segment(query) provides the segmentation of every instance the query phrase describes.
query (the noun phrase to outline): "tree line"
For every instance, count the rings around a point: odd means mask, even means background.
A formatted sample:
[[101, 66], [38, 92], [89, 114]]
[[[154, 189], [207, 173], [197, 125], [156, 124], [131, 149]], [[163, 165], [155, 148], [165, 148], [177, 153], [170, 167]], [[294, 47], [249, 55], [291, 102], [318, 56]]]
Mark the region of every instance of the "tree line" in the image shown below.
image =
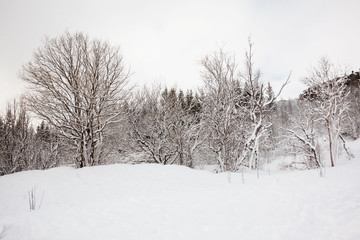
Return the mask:
[[[217, 164], [221, 171], [238, 171], [244, 168], [259, 169], [274, 151], [283, 150], [281, 154], [293, 152], [297, 157], [292, 164], [321, 169], [326, 166], [328, 157], [333, 167], [342, 148], [351, 156], [346, 147], [345, 138], [359, 138], [359, 86], [355, 84], [348, 88], [349, 78], [346, 72], [342, 72], [327, 59], [323, 59], [301, 80], [310, 87], [297, 100], [279, 101], [279, 96], [289, 82], [291, 74], [285, 79], [279, 91], [275, 92], [270, 84], [262, 82], [261, 73], [254, 65], [253, 42], [249, 39], [244, 64], [240, 66], [234, 56], [219, 49], [203, 58], [201, 76], [204, 86], [196, 91], [187, 91], [155, 85], [149, 88], [136, 89], [129, 81], [131, 74], [118, 47], [113, 47], [107, 42], [91, 39], [84, 33], [66, 33], [58, 37], [45, 39], [44, 45], [35, 52], [32, 60], [23, 66], [19, 74], [20, 78], [30, 84], [32, 91], [18, 102], [8, 106], [5, 115], [0, 117], [0, 175], [31, 169], [44, 169], [64, 164], [70, 164], [81, 167], [118, 162], [152, 162], [162, 164], [178, 164], [190, 167], [205, 164]], [[30, 111], [43, 121], [35, 128], [31, 123]]]
[[8, 174], [25, 170], [36, 169], [45, 169], [57, 166], [67, 161], [65, 145], [60, 137], [52, 130], [50, 126], [43, 121], [41, 124], [34, 129], [31, 123], [30, 118], [23, 101], [15, 102], [13, 104], [9, 104], [5, 113], [4, 116], [0, 116], [0, 175]]

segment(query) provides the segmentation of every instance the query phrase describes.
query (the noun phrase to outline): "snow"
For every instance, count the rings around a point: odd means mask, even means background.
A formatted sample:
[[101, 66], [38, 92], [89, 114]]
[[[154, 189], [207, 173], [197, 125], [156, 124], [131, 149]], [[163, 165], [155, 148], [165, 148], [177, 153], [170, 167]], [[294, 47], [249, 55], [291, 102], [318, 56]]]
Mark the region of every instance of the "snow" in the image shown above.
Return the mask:
[[[80, 169], [63, 167], [42, 171], [28, 171], [0, 177], [0, 240], [45, 239], [73, 240], [86, 239], [261, 239], [327, 239], [360, 239], [360, 158], [359, 151], [353, 151], [356, 157], [349, 161], [344, 159], [336, 168], [326, 168], [325, 178], [320, 178], [317, 170], [305, 171], [283, 171], [271, 172], [270, 177], [266, 171], [260, 174], [260, 179], [256, 178], [256, 173], [245, 172], [245, 184], [242, 183], [241, 174], [231, 174], [231, 184], [226, 173], [216, 174], [200, 170], [193, 170], [185, 167], [148, 164], [134, 165], [114, 165], [91, 167]], [[28, 191], [36, 186], [37, 209], [29, 211]], [[359, 150], [360, 141], [351, 146]], [[40, 199], [43, 194], [43, 199], [39, 209]]]

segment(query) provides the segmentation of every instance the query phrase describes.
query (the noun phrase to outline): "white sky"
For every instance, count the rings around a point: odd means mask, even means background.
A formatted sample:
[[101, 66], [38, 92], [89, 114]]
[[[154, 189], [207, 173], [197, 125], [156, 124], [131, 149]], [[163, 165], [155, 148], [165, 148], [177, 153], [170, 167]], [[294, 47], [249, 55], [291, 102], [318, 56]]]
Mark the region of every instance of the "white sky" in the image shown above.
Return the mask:
[[284, 91], [282, 98], [295, 98], [306, 87], [299, 82], [300, 77], [306, 75], [307, 69], [323, 56], [327, 56], [336, 63], [347, 65], [354, 70], [360, 69], [360, 0], [354, 0], [236, 0], [185, 0], [181, 1], [159, 0], [148, 1], [144, 0], [64, 0], [60, 1], [40, 0], [0, 0], [0, 112], [8, 102], [25, 91], [24, 83], [16, 76], [22, 65], [31, 59], [34, 49], [40, 47], [45, 35], [52, 37], [62, 34], [66, 29], [71, 32], [82, 31], [93, 37], [109, 41], [113, 44], [120, 45], [127, 62], [134, 73], [132, 81], [141, 85], [145, 83], [162, 82], [169, 86], [175, 85], [183, 89], [196, 88], [202, 84], [199, 73], [201, 68], [199, 62], [203, 56], [216, 50], [219, 46], [223, 46], [225, 50], [236, 55], [239, 63], [243, 63], [244, 53], [247, 48], [247, 39], [250, 33], [255, 44], [255, 64], [262, 70], [264, 83], [268, 81], [277, 89], [292, 69], [291, 83]]

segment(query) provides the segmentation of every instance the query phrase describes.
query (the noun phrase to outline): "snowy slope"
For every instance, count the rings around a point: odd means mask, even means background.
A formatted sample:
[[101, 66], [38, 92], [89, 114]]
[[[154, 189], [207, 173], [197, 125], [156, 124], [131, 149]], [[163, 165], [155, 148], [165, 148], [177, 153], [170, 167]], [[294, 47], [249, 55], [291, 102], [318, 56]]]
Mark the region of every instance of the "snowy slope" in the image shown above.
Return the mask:
[[[0, 177], [0, 239], [35, 239], [57, 239], [61, 240], [98, 239], [244, 239], [360, 239], [360, 158], [345, 162], [332, 169], [327, 169], [325, 178], [320, 178], [317, 171], [278, 172], [270, 176], [262, 172], [259, 181], [253, 173], [245, 174], [245, 185], [241, 180], [241, 174], [232, 174], [232, 180], [229, 184], [227, 174], [214, 174], [204, 171], [190, 169], [178, 166], [144, 165], [116, 165], [92, 167], [81, 169], [63, 167], [42, 171], [29, 171]], [[41, 208], [34, 211], [29, 212], [28, 191], [36, 185], [37, 206], [43, 194]]]

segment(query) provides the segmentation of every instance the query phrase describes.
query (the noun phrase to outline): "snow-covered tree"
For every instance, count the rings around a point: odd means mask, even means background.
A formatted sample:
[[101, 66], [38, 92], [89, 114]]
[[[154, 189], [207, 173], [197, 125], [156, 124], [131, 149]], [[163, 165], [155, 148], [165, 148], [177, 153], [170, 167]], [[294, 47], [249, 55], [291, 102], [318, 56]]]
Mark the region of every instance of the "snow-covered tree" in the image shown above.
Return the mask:
[[26, 104], [24, 102], [24, 98], [21, 98], [20, 101], [9, 104], [6, 110], [5, 116], [0, 116], [0, 175], [8, 174], [25, 170], [40, 169], [45, 169], [56, 166], [63, 162], [65, 157], [65, 145], [61, 142], [56, 134], [43, 122], [37, 127], [35, 131], [30, 123], [31, 119], [26, 108]]
[[57, 166], [65, 162], [65, 157], [66, 153], [65, 148], [66, 150], [67, 143], [63, 141], [51, 127], [43, 121], [36, 129], [34, 136], [34, 145], [36, 146], [33, 150], [34, 153], [33, 166], [34, 169], [45, 169]]
[[122, 105], [128, 92], [126, 88], [130, 72], [125, 67], [124, 61], [118, 47], [112, 47], [109, 43], [96, 40], [91, 40], [83, 33], [71, 34], [67, 32], [61, 36], [54, 38], [46, 38], [43, 46], [35, 52], [32, 60], [23, 67], [20, 76], [23, 80], [30, 84], [33, 94], [27, 97], [29, 108], [40, 117], [45, 120], [70, 142], [76, 150], [76, 163], [78, 167], [82, 167], [101, 163], [102, 147], [106, 133], [112, 123], [120, 121], [124, 114]]
[[265, 132], [272, 126], [271, 122], [265, 120], [266, 113], [274, 103], [277, 98], [281, 93], [283, 89], [289, 82], [290, 74], [281, 87], [277, 94], [271, 93], [271, 89], [268, 89], [268, 94], [266, 94], [264, 86], [260, 81], [260, 71], [255, 69], [253, 58], [253, 44], [249, 37], [249, 49], [245, 55], [245, 69], [241, 76], [245, 83], [245, 89], [247, 98], [246, 103], [242, 108], [248, 117], [248, 129], [246, 135], [246, 140], [239, 158], [237, 160], [237, 168], [241, 165], [245, 165], [251, 168], [257, 168], [259, 163], [259, 147], [260, 141], [264, 136]]
[[177, 150], [174, 145], [170, 143], [168, 117], [166, 110], [160, 102], [161, 98], [161, 86], [155, 86], [151, 89], [144, 87], [144, 89], [135, 94], [130, 103], [128, 111], [129, 123], [131, 127], [130, 134], [131, 137], [140, 148], [141, 150], [149, 155], [153, 162], [163, 164], [171, 164], [175, 162], [177, 158]]
[[150, 156], [153, 162], [164, 164], [173, 164], [175, 163], [192, 167], [195, 153], [204, 141], [203, 126], [199, 110], [199, 102], [189, 91], [185, 97], [181, 90], [178, 92], [175, 88], [167, 89], [162, 89], [159, 84], [151, 89], [145, 88], [134, 97], [129, 107], [129, 121], [131, 128], [130, 134], [132, 139], [137, 143], [141, 150]]
[[172, 115], [172, 124], [173, 128], [171, 130], [170, 135], [172, 135], [171, 140], [177, 147], [179, 156], [178, 163], [181, 165], [185, 165], [190, 167], [194, 167], [194, 156], [195, 154], [206, 139], [206, 135], [204, 131], [204, 122], [202, 117], [200, 103], [198, 97], [192, 95], [192, 91], [188, 91], [185, 97], [182, 91], [180, 90], [175, 102], [172, 103], [170, 107], [176, 111], [171, 111]]
[[350, 75], [347, 76], [346, 82], [346, 86], [349, 92], [347, 99], [349, 103], [349, 105], [348, 110], [346, 114], [348, 119], [345, 123], [344, 128], [345, 134], [350, 137], [354, 139], [356, 139], [360, 137], [360, 110], [359, 112], [360, 106], [360, 71], [356, 72], [353, 71]]
[[330, 162], [332, 167], [334, 168], [341, 141], [345, 147], [345, 141], [342, 135], [344, 122], [349, 104], [347, 96], [348, 96], [348, 91], [346, 87], [346, 71], [341, 72], [340, 68], [336, 67], [328, 58], [321, 58], [319, 61], [317, 66], [313, 67], [308, 75], [301, 80], [310, 87], [304, 94], [299, 97], [305, 100], [311, 101], [315, 104], [314, 111], [318, 116], [318, 120], [323, 122], [325, 126], [329, 149]]
[[301, 164], [305, 165], [307, 169], [318, 168], [320, 169], [320, 174], [322, 174], [323, 163], [321, 159], [320, 147], [317, 141], [319, 137], [319, 131], [317, 126], [316, 117], [312, 112], [312, 107], [311, 103], [301, 102], [298, 106], [298, 117], [290, 116], [292, 128], [286, 128], [285, 131], [288, 137], [287, 142], [295, 147], [296, 155], [304, 155], [304, 161], [300, 162], [294, 162], [291, 164]]
[[34, 151], [35, 147], [33, 140], [33, 130], [30, 124], [30, 119], [23, 101], [22, 99], [17, 103], [15, 100], [13, 104], [8, 105], [5, 116], [2, 119], [0, 116], [0, 175], [12, 173], [33, 168]]
[[[242, 166], [247, 166], [255, 169], [258, 165], [260, 140], [265, 137], [265, 133], [271, 126], [267, 113], [271, 110], [275, 101], [289, 81], [289, 76], [276, 95], [269, 84], [267, 90], [260, 81], [260, 71], [254, 69], [253, 54], [253, 44], [249, 38], [249, 50], [246, 54], [245, 65], [245, 69], [243, 73], [238, 72], [237, 64], [234, 57], [226, 54], [221, 49], [213, 54], [204, 58], [202, 61], [203, 70], [202, 75], [205, 84], [204, 91], [205, 98], [204, 105], [204, 114], [207, 121], [206, 125], [209, 133], [209, 146], [212, 151], [216, 153], [219, 165], [223, 171], [236, 171]], [[240, 80], [243, 80], [243, 88], [241, 87]]]
[[221, 49], [218, 51], [205, 57], [202, 61], [203, 70], [201, 74], [204, 82], [204, 95], [203, 112], [207, 130], [209, 135], [208, 142], [210, 149], [216, 154], [218, 163], [223, 171], [236, 171], [236, 160], [241, 152], [243, 142], [244, 142], [243, 136], [244, 123], [245, 117], [240, 107], [241, 90], [240, 86], [239, 75], [234, 57], [227, 54]]

